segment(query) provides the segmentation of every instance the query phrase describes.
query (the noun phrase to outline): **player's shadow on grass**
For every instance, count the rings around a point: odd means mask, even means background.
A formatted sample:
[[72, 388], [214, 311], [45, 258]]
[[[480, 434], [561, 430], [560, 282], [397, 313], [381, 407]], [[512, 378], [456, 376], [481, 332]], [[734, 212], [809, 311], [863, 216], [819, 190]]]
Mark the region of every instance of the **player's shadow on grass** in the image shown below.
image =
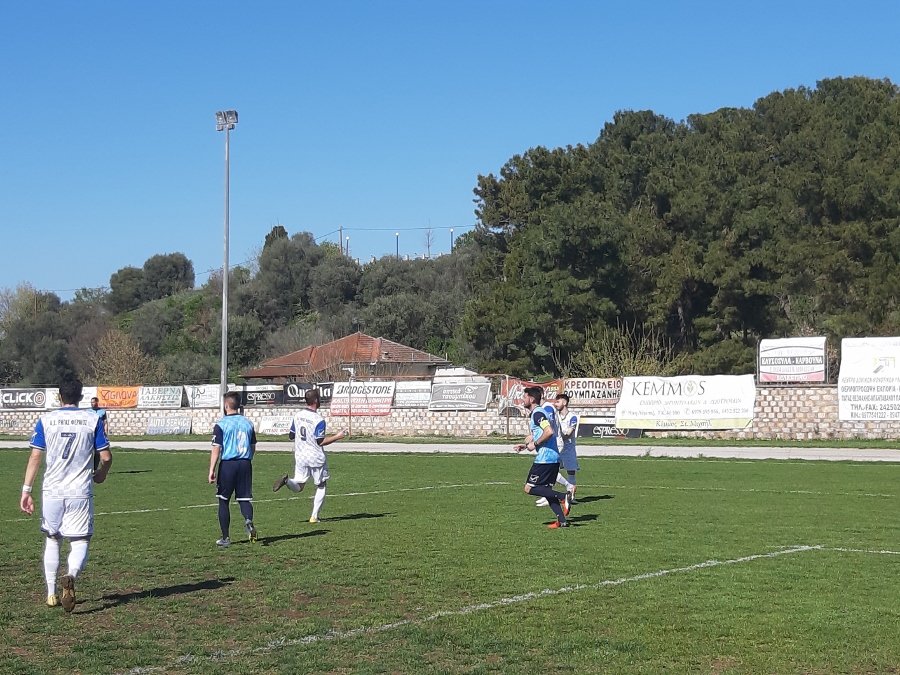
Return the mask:
[[598, 495], [586, 496], [576, 495], [576, 503], [575, 505], [594, 502], [594, 501], [615, 499], [615, 496], [610, 494], [604, 494], [602, 495]]
[[131, 470], [115, 471], [111, 471], [110, 473], [122, 475], [120, 474], [133, 474], [148, 473], [153, 471], [145, 468], [145, 470]]
[[215, 590], [223, 588], [236, 580], [232, 576], [221, 579], [210, 579], [193, 583], [181, 584], [165, 587], [159, 587], [147, 590], [122, 594], [116, 593], [103, 596], [99, 599], [103, 606], [81, 612], [78, 614], [88, 614], [102, 611], [138, 600], [149, 598], [161, 598], [204, 590]]
[[567, 518], [567, 519], [570, 524], [575, 526], [589, 522], [598, 520], [599, 516], [596, 514], [583, 514], [585, 515], [571, 516]]
[[[263, 546], [268, 546], [276, 542], [295, 539], [299, 539], [328, 534], [330, 531], [326, 529], [318, 529], [305, 532], [266, 537], [261, 537], [258, 539], [258, 543]], [[250, 543], [248, 542], [237, 542], [240, 543]]]
[[391, 513], [371, 513], [361, 512], [363, 513], [348, 514], [340, 516], [336, 516], [327, 518], [327, 522], [332, 522], [348, 520], [368, 519], [377, 518], [381, 518], [392, 515]]

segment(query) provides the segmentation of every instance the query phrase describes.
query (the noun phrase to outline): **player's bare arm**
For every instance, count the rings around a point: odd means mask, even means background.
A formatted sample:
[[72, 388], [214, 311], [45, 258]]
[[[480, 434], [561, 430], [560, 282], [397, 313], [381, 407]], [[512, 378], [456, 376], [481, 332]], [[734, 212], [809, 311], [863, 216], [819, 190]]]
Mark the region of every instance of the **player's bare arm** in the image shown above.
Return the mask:
[[216, 483], [216, 467], [222, 450], [221, 446], [213, 445], [210, 454], [210, 461], [208, 479], [208, 483]]
[[94, 473], [93, 479], [95, 483], [103, 483], [107, 476], [112, 463], [112, 454], [109, 448], [99, 451], [99, 457], [100, 461]]
[[42, 460], [43, 452], [36, 449], [32, 449], [26, 467], [20, 502], [20, 509], [28, 515], [32, 515], [34, 511], [34, 503], [32, 495], [33, 485]]
[[320, 441], [319, 445], [324, 447], [325, 446], [349, 436], [349, 431], [345, 429], [332, 435], [324, 438]]

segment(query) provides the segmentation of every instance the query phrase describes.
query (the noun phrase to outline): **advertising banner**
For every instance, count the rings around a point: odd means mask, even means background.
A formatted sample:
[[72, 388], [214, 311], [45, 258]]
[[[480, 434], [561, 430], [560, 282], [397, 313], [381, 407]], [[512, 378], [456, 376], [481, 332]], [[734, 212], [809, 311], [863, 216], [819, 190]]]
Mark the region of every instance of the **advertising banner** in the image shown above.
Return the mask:
[[7, 409], [45, 409], [47, 401], [47, 390], [43, 388], [39, 389], [27, 388], [10, 388], [0, 390], [0, 407]]
[[[46, 388], [46, 396], [45, 409], [57, 409], [63, 406], [59, 396], [59, 388]], [[89, 408], [91, 399], [96, 396], [96, 387], [92, 386], [84, 386], [82, 390], [82, 398], [79, 404], [79, 408]]]
[[396, 383], [392, 381], [370, 382], [359, 382], [355, 381], [351, 384], [347, 382], [335, 382], [331, 405], [331, 415], [338, 416], [363, 415], [382, 416], [390, 414]]
[[152, 408], [161, 409], [180, 408], [181, 406], [183, 391], [183, 386], [143, 386], [139, 387], [138, 398], [138, 408]]
[[256, 432], [261, 435], [288, 435], [292, 420], [292, 416], [263, 416], [260, 421]]
[[294, 382], [283, 384], [283, 401], [285, 405], [305, 405], [305, 401], [304, 396], [308, 390], [315, 388], [314, 383]]
[[97, 386], [97, 397], [99, 400], [99, 407], [108, 409], [135, 408], [138, 402], [139, 387], [135, 386], [121, 387]]
[[615, 406], [620, 397], [622, 389], [622, 378], [566, 378], [564, 382], [564, 391], [570, 398], [569, 406], [574, 408], [595, 407], [610, 407]]
[[334, 382], [321, 382], [316, 384], [316, 386], [320, 392], [320, 400], [323, 405], [330, 404], [333, 396], [334, 386]]
[[843, 338], [841, 349], [841, 363], [838, 384], [838, 415], [840, 421], [900, 420], [900, 337], [874, 337], [870, 338]]
[[417, 381], [397, 382], [394, 397], [394, 408], [428, 408], [431, 400], [432, 386], [431, 381]]
[[716, 376], [642, 377], [624, 377], [621, 399], [616, 407], [615, 426], [622, 429], [689, 430], [741, 429], [753, 422], [756, 390], [753, 375], [718, 375]]
[[186, 415], [172, 415], [168, 416], [153, 416], [148, 419], [146, 435], [176, 435], [191, 434], [192, 420], [190, 416]]
[[479, 411], [486, 410], [491, 393], [490, 383], [454, 384], [441, 384], [435, 383], [432, 388], [428, 409], [440, 411], [445, 410], [461, 410]]
[[188, 407], [193, 408], [220, 408], [220, 384], [205, 384], [203, 385], [184, 385], [184, 391]]
[[501, 416], [512, 415], [510, 416], [524, 415], [524, 388], [531, 386], [541, 386], [544, 391], [544, 399], [554, 399], [558, 393], [564, 390], [564, 381], [560, 379], [539, 383], [509, 377], [501, 379], [498, 410]]
[[615, 418], [612, 416], [608, 417], [582, 417], [579, 422], [577, 437], [582, 438], [595, 438], [613, 441], [628, 438], [640, 438], [643, 433], [641, 429], [621, 429], [615, 426]]
[[284, 402], [284, 389], [282, 385], [245, 385], [241, 391], [241, 407], [256, 406], [267, 406], [282, 405]]
[[826, 337], [804, 337], [761, 340], [759, 344], [758, 361], [758, 382], [778, 383], [795, 382], [826, 382]]

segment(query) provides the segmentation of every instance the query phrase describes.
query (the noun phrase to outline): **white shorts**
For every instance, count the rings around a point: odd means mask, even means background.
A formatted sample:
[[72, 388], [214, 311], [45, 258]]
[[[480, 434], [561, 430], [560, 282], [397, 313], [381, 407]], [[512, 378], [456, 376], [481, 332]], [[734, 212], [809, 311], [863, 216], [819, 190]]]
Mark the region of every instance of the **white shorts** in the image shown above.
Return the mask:
[[77, 538], [90, 537], [93, 533], [93, 526], [94, 516], [93, 501], [92, 497], [78, 498], [67, 498], [49, 497], [43, 496], [42, 509], [41, 530], [49, 536], [61, 536], [67, 538]]
[[326, 461], [324, 465], [312, 467], [304, 464], [295, 463], [295, 473], [292, 480], [297, 483], [305, 483], [311, 478], [314, 485], [320, 485], [328, 480], [330, 475]]
[[564, 450], [559, 453], [561, 466], [567, 471], [576, 471], [580, 468], [578, 464], [576, 450], [572, 448], [568, 450]]

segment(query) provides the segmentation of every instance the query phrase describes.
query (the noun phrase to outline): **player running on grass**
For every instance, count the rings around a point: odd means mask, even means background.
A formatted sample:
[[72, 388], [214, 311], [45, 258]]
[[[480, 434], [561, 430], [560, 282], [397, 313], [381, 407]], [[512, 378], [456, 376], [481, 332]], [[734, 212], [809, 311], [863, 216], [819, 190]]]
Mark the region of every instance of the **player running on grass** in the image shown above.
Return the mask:
[[327, 481], [330, 477], [323, 447], [348, 436], [349, 432], [345, 430], [329, 436], [325, 437], [326, 423], [323, 417], [317, 412], [320, 406], [320, 391], [314, 388], [306, 392], [305, 401], [308, 407], [298, 412], [293, 418], [289, 435], [294, 442], [295, 464], [293, 479], [286, 474], [274, 482], [273, 491], [277, 492], [285, 485], [294, 492], [301, 492], [311, 477], [317, 489], [314, 496], [312, 513], [309, 519], [309, 523], [318, 523], [320, 510], [325, 500]]
[[[32, 488], [43, 457], [47, 460], [42, 486], [41, 529], [45, 534], [44, 569], [47, 592], [46, 604], [51, 607], [61, 604], [66, 612], [72, 612], [76, 604], [75, 581], [86, 565], [94, 518], [92, 482], [101, 483], [106, 479], [112, 460], [103, 423], [93, 411], [78, 409], [82, 396], [82, 383], [77, 380], [60, 383], [59, 394], [63, 405], [60, 409], [40, 415], [30, 442], [32, 450], [26, 468], [19, 509], [31, 516], [34, 511]], [[62, 598], [57, 595], [57, 579], [61, 542], [64, 538], [70, 542], [67, 574], [61, 578]], [[100, 460], [94, 470], [95, 452]]]
[[541, 387], [533, 386], [524, 389], [524, 405], [529, 414], [530, 435], [525, 439], [525, 443], [514, 445], [514, 451], [519, 452], [526, 449], [537, 453], [524, 486], [524, 493], [546, 498], [551, 509], [557, 517], [557, 521], [547, 526], [551, 529], [569, 526], [566, 518], [570, 509], [568, 494], [555, 492], [552, 488], [559, 472], [559, 457], [556, 430], [549, 416], [549, 411], [540, 406], [543, 391]]

